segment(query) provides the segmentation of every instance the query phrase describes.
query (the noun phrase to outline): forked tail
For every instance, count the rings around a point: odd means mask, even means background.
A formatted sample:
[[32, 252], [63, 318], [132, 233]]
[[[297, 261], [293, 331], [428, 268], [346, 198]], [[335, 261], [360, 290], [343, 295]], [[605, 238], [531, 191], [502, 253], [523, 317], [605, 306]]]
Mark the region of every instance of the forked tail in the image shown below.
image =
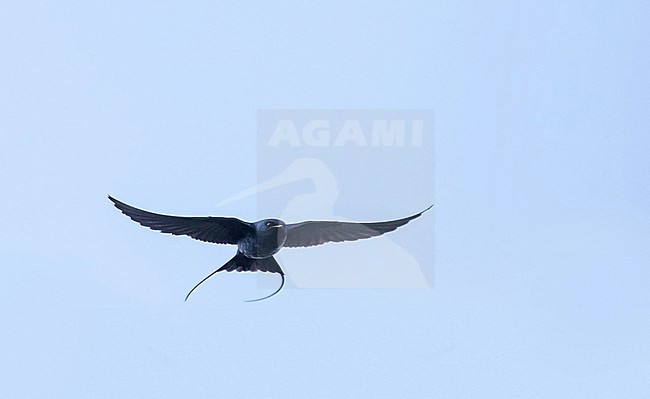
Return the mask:
[[248, 300], [245, 302], [253, 302], [263, 300], [271, 297], [278, 293], [283, 287], [285, 280], [284, 273], [277, 262], [272, 256], [261, 259], [253, 259], [247, 257], [238, 251], [234, 257], [221, 267], [208, 275], [192, 288], [186, 296], [185, 301], [186, 301], [195, 289], [215, 274], [222, 271], [232, 272], [233, 271], [243, 272], [247, 271], [256, 272], [266, 272], [277, 273], [281, 275], [282, 281], [280, 286], [276, 291], [269, 295], [262, 298], [252, 300]]

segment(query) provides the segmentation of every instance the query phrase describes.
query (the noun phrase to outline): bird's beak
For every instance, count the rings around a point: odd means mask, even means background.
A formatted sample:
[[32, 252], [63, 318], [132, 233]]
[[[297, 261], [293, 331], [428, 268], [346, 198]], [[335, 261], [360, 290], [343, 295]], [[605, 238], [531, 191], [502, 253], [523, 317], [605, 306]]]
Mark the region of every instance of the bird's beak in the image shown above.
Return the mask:
[[270, 228], [280, 228], [283, 226], [281, 225], [272, 225], [274, 226], [270, 226]]
[[[220, 207], [263, 192], [274, 188], [283, 186], [293, 182], [305, 179], [313, 179], [314, 172], [310, 171], [310, 167], [305, 168], [300, 166], [296, 166], [296, 160], [291, 165], [274, 177], [242, 191], [232, 196], [221, 201], [216, 207]], [[320, 163], [314, 166], [312, 162], [311, 168], [320, 167]], [[323, 163], [320, 161], [311, 160], [314, 162], [318, 162]]]

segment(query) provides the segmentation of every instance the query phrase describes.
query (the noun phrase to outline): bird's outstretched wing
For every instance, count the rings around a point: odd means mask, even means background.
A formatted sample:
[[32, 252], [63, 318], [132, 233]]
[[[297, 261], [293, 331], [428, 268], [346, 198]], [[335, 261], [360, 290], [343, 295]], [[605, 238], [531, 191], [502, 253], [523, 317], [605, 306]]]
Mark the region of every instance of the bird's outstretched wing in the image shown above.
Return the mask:
[[306, 247], [320, 245], [329, 242], [334, 242], [351, 241], [373, 237], [392, 231], [414, 219], [418, 218], [421, 214], [432, 208], [430, 207], [421, 212], [411, 216], [400, 219], [380, 222], [351, 222], [329, 221], [308, 221], [286, 225], [287, 231], [287, 238], [283, 247]]
[[235, 244], [247, 234], [253, 231], [253, 228], [247, 223], [236, 218], [226, 217], [191, 217], [164, 215], [150, 212], [133, 207], [109, 196], [109, 198], [119, 210], [134, 221], [144, 226], [154, 230], [175, 235], [186, 235], [198, 240], [214, 243], [223, 244]]

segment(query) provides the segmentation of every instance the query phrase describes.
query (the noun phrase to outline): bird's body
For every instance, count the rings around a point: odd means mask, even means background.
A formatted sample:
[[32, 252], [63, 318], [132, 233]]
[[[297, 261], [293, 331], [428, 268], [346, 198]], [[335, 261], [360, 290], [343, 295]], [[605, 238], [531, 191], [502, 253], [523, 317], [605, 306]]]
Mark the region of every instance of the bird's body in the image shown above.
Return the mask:
[[238, 251], [250, 258], [256, 259], [260, 259], [272, 256], [278, 252], [284, 244], [287, 237], [286, 224], [280, 220], [276, 219], [265, 219], [257, 222], [252, 223], [254, 231], [238, 242]]
[[330, 242], [351, 241], [373, 237], [392, 231], [418, 217], [431, 207], [417, 214], [405, 218], [381, 222], [306, 221], [289, 225], [278, 219], [265, 219], [255, 222], [247, 222], [231, 217], [192, 217], [157, 214], [133, 207], [110, 196], [108, 197], [120, 211], [141, 225], [161, 232], [176, 235], [186, 235], [198, 240], [214, 243], [238, 245], [238, 252], [232, 259], [199, 282], [187, 295], [186, 300], [197, 287], [213, 275], [221, 271], [256, 271], [278, 273], [282, 278], [282, 285], [272, 294], [254, 301], [265, 299], [276, 294], [284, 286], [284, 273], [273, 257], [282, 247], [308, 247]]

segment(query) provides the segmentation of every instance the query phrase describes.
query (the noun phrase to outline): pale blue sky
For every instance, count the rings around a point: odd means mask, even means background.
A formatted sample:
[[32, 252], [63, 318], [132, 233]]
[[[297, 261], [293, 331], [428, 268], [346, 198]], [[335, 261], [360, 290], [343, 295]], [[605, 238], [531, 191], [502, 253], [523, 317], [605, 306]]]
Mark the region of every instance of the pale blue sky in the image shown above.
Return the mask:
[[[0, 4], [0, 221], [0, 306], [1, 324], [0, 397], [86, 397], [262, 397], [645, 398], [650, 396], [650, 325], [649, 264], [650, 214], [648, 5], [643, 2], [354, 2], [329, 2], [317, 6], [286, 2], [91, 2], [5, 1]], [[145, 231], [118, 213], [106, 199], [107, 193], [148, 209], [179, 214], [216, 214], [221, 200], [257, 183], [257, 111], [261, 109], [431, 109], [435, 111], [435, 211], [408, 227], [408, 235], [434, 223], [436, 241], [421, 237], [435, 259], [435, 284], [431, 290], [349, 289], [287, 289], [270, 300], [253, 304], [241, 302], [269, 290], [245, 274], [230, 274], [211, 281], [192, 302], [181, 301], [190, 286], [233, 254], [233, 249]], [[380, 203], [390, 218], [421, 209], [377, 195], [347, 202], [339, 214], [382, 219]], [[249, 220], [261, 217], [249, 201], [228, 205], [227, 212]], [[368, 173], [369, 194], [379, 183], [389, 191], [392, 184]]]

